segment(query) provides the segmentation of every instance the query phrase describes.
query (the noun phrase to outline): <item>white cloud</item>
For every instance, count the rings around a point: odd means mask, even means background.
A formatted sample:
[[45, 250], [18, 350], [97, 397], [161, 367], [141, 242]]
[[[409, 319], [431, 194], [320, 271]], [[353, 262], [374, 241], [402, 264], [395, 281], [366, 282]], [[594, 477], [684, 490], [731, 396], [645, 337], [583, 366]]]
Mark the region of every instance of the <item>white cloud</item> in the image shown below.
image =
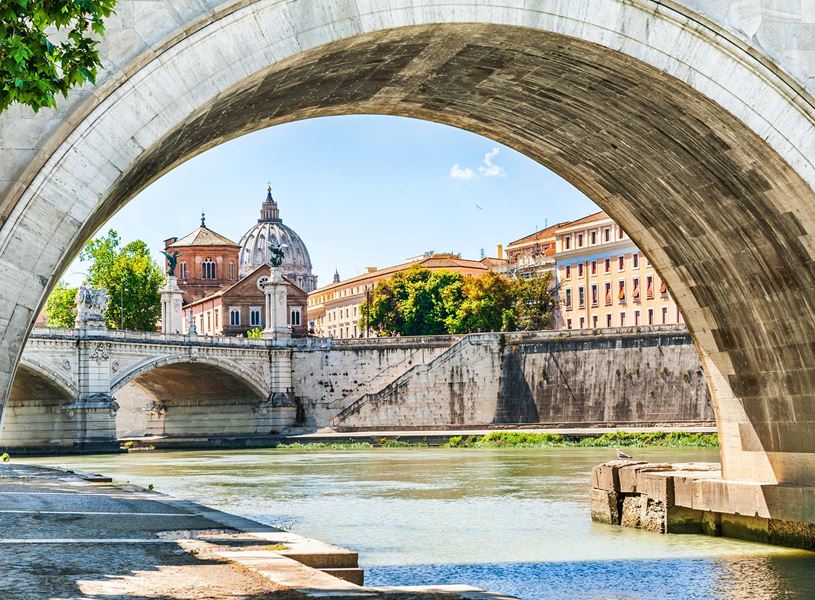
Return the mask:
[[454, 164], [451, 169], [449, 176], [455, 179], [469, 180], [473, 178], [475, 174], [473, 170], [467, 167], [461, 167], [457, 164]]
[[479, 171], [486, 177], [506, 177], [506, 171], [500, 166], [494, 164], [493, 159], [499, 154], [500, 149], [496, 147], [485, 154], [483, 161], [483, 165], [479, 167]]

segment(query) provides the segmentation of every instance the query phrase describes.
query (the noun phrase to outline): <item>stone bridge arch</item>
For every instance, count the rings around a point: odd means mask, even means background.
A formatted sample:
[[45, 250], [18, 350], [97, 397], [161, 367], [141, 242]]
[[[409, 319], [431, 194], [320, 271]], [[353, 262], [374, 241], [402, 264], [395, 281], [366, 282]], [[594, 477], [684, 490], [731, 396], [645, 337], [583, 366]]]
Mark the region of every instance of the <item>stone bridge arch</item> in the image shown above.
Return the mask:
[[249, 389], [259, 398], [269, 398], [268, 384], [263, 380], [262, 375], [243, 368], [234, 362], [215, 356], [192, 356], [188, 353], [172, 355], [161, 355], [147, 358], [125, 369], [111, 380], [111, 394], [115, 395], [120, 390], [132, 382], [155, 370], [176, 365], [199, 365], [213, 367], [219, 371], [227, 374], [233, 378], [241, 385]]
[[261, 434], [270, 432], [268, 391], [252, 374], [228, 361], [214, 357], [191, 358], [190, 356], [176, 355], [145, 360], [129, 369], [111, 383], [111, 391], [119, 406], [116, 417], [117, 437], [205, 435], [209, 436]]
[[39, 448], [58, 445], [69, 446], [77, 429], [76, 423], [65, 408], [72, 404], [79, 395], [74, 382], [69, 380], [56, 370], [28, 357], [19, 364], [5, 409], [5, 416], [0, 434], [0, 448]]
[[725, 477], [754, 481], [815, 484], [815, 439], [809, 433], [815, 417], [815, 315], [811, 298], [815, 283], [815, 227], [813, 98], [802, 84], [740, 34], [690, 9], [699, 1], [615, 0], [456, 1], [320, 2], [261, 0], [206, 7], [201, 15], [189, 15], [179, 1], [167, 0], [161, 5], [180, 22], [149, 42], [124, 44], [131, 54], [118, 52], [115, 27], [107, 41], [112, 63], [98, 85], [50, 122], [36, 121], [34, 131], [46, 131], [31, 153], [8, 159], [0, 238], [0, 348], [0, 385], [6, 390], [28, 328], [55, 279], [94, 230], [140, 190], [179, 163], [230, 138], [277, 123], [322, 115], [361, 113], [393, 114], [433, 120], [477, 132], [521, 151], [568, 179], [622, 224], [668, 282], [687, 320], [709, 377], [723, 443], [722, 458]]

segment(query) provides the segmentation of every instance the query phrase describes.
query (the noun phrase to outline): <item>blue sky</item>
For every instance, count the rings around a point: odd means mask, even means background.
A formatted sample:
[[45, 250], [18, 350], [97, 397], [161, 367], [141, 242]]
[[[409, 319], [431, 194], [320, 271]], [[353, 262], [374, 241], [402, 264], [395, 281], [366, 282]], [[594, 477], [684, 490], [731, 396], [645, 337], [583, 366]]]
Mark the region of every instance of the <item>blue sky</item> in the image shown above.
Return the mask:
[[[367, 266], [385, 267], [430, 250], [460, 252], [464, 257], [479, 258], [481, 249], [494, 257], [496, 244], [512, 241], [548, 224], [585, 215], [598, 210], [593, 203], [564, 180], [521, 154], [489, 139], [454, 128], [412, 119], [376, 116], [345, 116], [305, 120], [262, 130], [223, 144], [179, 166], [139, 194], [99, 231], [115, 228], [125, 240], [145, 239], [157, 259], [165, 238], [187, 234], [198, 226], [203, 208], [208, 227], [235, 241], [255, 223], [269, 181], [284, 222], [299, 233], [308, 246], [320, 286], [330, 282], [336, 267], [343, 279], [362, 273]], [[76, 261], [64, 276], [77, 283], [84, 268]]]

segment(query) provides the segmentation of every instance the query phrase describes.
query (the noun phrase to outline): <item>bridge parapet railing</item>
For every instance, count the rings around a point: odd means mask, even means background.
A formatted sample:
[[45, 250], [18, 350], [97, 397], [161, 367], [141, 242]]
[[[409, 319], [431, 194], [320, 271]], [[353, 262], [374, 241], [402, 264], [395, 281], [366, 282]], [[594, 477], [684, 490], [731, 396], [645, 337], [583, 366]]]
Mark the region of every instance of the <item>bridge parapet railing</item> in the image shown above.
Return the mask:
[[128, 342], [164, 343], [205, 346], [230, 347], [243, 347], [266, 348], [268, 344], [267, 340], [234, 337], [216, 336], [200, 336], [192, 337], [181, 334], [167, 334], [156, 332], [150, 332], [127, 330], [88, 330], [61, 328], [36, 327], [32, 331], [30, 337], [34, 339], [93, 339], [109, 341]]

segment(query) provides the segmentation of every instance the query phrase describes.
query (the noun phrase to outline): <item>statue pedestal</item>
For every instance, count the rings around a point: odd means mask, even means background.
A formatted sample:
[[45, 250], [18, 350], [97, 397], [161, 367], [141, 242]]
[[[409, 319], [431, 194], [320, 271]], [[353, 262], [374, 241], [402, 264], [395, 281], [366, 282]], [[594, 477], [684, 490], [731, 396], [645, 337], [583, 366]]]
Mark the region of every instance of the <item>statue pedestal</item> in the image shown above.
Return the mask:
[[291, 338], [291, 330], [288, 323], [287, 289], [288, 285], [283, 278], [281, 267], [271, 267], [269, 277], [264, 286], [266, 326], [262, 334], [264, 339], [268, 339], [278, 343], [287, 343]]
[[183, 333], [183, 320], [182, 307], [183, 299], [182, 292], [178, 286], [175, 276], [168, 276], [166, 286], [160, 291], [162, 310], [162, 333], [169, 334], [179, 334]]
[[91, 332], [96, 331], [103, 331], [107, 330], [105, 318], [105, 313], [109, 297], [104, 289], [88, 287], [83, 285], [79, 289], [76, 302], [77, 308], [77, 314], [75, 320], [75, 328]]

